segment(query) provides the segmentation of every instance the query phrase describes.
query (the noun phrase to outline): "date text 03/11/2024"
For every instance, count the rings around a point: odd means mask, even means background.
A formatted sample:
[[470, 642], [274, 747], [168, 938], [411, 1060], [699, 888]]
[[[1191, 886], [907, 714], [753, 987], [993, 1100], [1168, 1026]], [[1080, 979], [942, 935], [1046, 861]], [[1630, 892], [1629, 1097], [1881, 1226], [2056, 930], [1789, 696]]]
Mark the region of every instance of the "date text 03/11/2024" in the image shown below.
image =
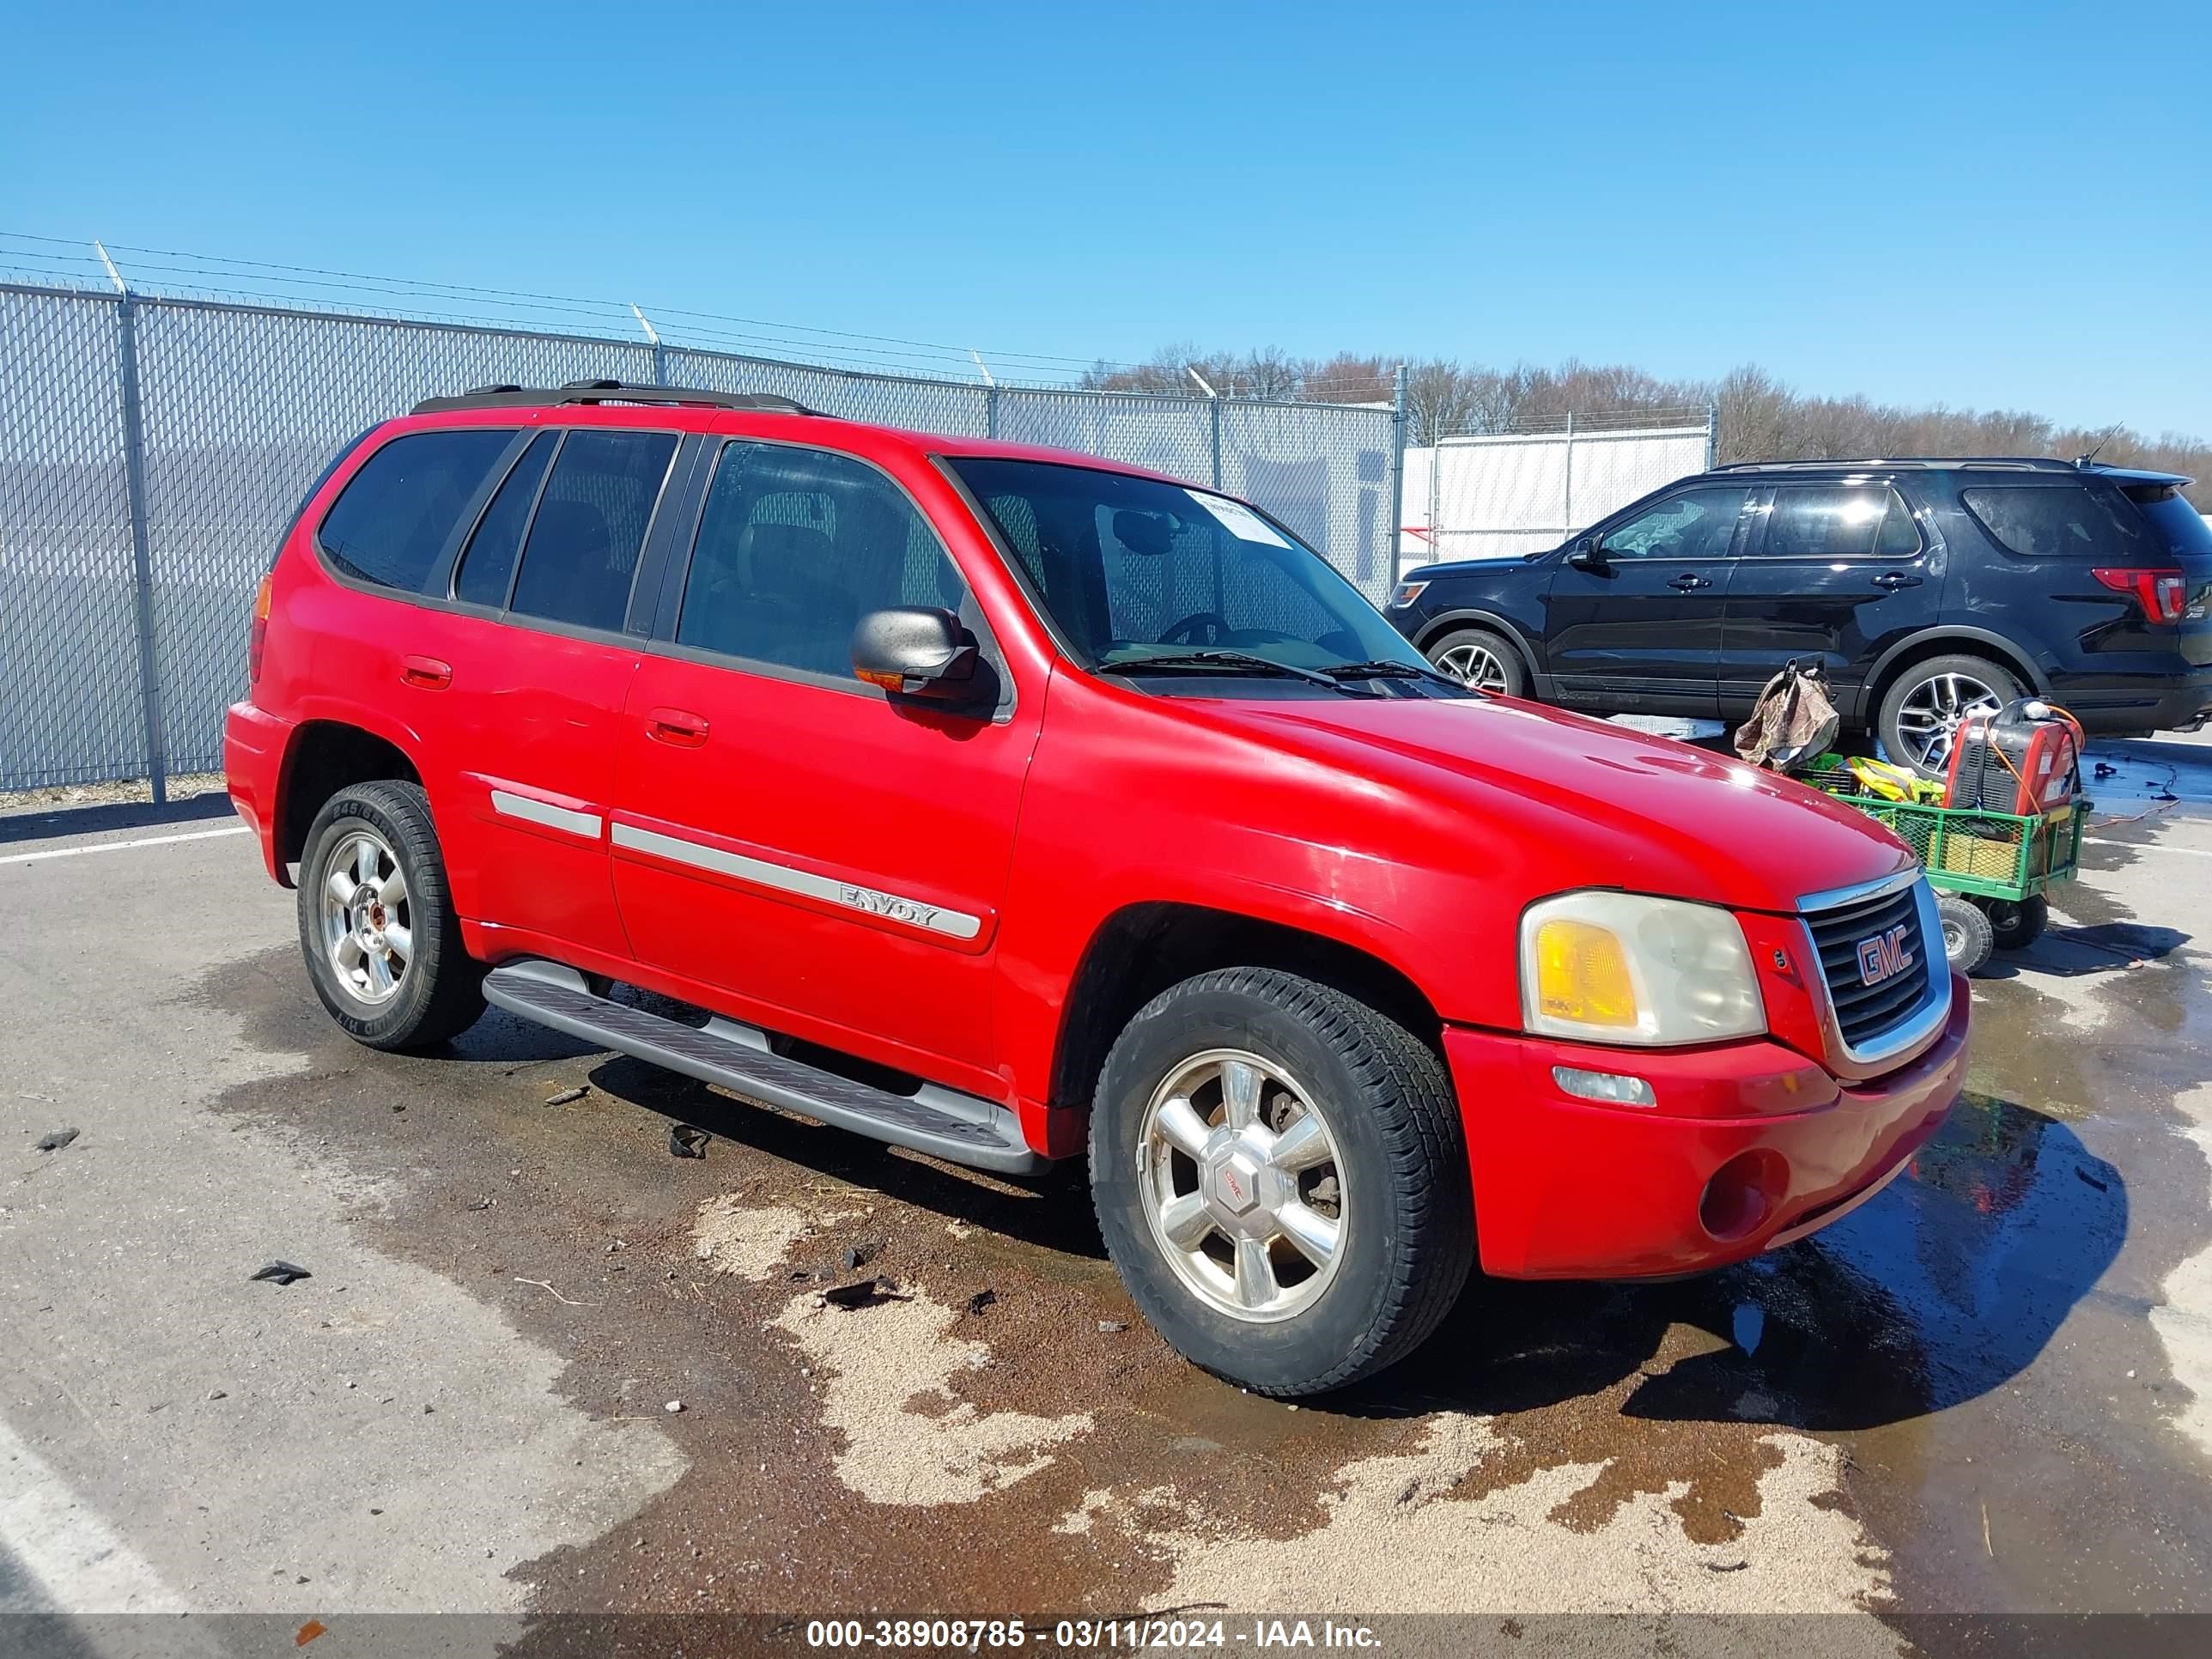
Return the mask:
[[1057, 1620], [1049, 1629], [1016, 1620], [938, 1619], [811, 1620], [805, 1628], [809, 1647], [917, 1650], [947, 1648], [972, 1652], [985, 1649], [1015, 1650], [1028, 1648], [1089, 1652], [1119, 1650], [1176, 1650], [1215, 1648], [1375, 1650], [1380, 1636], [1367, 1626], [1292, 1618], [1256, 1619], [1246, 1623], [1214, 1619], [1082, 1619]]

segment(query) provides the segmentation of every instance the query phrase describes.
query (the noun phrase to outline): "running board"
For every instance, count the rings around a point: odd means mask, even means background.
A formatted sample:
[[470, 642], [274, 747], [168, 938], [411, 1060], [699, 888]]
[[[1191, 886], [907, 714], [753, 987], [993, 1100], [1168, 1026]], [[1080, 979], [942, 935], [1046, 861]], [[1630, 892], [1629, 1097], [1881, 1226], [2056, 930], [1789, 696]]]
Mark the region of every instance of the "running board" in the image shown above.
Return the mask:
[[769, 1051], [765, 1032], [715, 1015], [702, 1029], [597, 995], [577, 971], [549, 961], [532, 959], [500, 966], [486, 976], [483, 989], [487, 1000], [520, 1017], [727, 1090], [741, 1097], [951, 1162], [1002, 1173], [1030, 1174], [1048, 1163], [1024, 1143], [1014, 1113], [994, 1103], [925, 1082], [913, 1097], [892, 1093]]

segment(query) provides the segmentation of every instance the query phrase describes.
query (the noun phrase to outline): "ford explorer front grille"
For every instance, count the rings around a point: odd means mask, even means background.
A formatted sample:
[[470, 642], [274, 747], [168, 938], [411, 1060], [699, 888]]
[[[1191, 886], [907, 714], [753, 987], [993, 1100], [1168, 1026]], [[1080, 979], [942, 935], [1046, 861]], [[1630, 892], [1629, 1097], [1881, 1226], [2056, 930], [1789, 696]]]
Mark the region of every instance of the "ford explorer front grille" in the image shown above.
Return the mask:
[[1939, 937], [1928, 928], [1922, 895], [1925, 881], [1917, 878], [1907, 882], [1874, 884], [1863, 896], [1833, 895], [1832, 903], [1808, 900], [1804, 917], [1821, 969], [1838, 1031], [1847, 1053], [1854, 1058], [1877, 1058], [1905, 1028], [1917, 1024], [1948, 983]]

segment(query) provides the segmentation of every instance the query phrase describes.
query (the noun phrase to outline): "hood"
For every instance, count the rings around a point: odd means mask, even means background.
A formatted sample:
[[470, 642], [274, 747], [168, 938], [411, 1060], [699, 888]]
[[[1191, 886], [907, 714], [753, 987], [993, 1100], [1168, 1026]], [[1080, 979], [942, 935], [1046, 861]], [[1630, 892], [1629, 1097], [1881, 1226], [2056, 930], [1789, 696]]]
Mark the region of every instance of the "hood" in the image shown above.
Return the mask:
[[1681, 744], [1516, 699], [1380, 697], [1285, 702], [1206, 702], [1206, 717], [1226, 728], [1338, 770], [1364, 776], [1414, 803], [1452, 811], [1491, 832], [1484, 841], [1544, 850], [1543, 866], [1572, 872], [1550, 887], [1607, 886], [1771, 912], [1795, 912], [1802, 896], [1885, 876], [1914, 863], [1902, 844], [1864, 814], [1783, 776]]

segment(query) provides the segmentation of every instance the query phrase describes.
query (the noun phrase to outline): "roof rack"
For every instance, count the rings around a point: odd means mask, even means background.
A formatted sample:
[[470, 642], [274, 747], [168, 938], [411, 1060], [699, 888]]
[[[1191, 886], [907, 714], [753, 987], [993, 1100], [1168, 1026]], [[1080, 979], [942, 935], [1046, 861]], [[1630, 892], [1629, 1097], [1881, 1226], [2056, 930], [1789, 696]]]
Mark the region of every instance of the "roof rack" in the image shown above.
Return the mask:
[[1748, 461], [1724, 464], [1711, 470], [1718, 472], [1741, 471], [1802, 471], [1929, 469], [1969, 466], [1996, 470], [2075, 471], [2077, 464], [2053, 458], [2010, 457], [1919, 457], [1916, 458], [1878, 458], [1783, 461]]
[[511, 384], [487, 386], [454, 395], [428, 398], [417, 403], [411, 412], [418, 415], [492, 408], [520, 408], [617, 403], [690, 406], [812, 416], [820, 413], [794, 400], [772, 392], [728, 393], [709, 390], [635, 384], [612, 380], [591, 380], [571, 382], [556, 388], [530, 388]]

